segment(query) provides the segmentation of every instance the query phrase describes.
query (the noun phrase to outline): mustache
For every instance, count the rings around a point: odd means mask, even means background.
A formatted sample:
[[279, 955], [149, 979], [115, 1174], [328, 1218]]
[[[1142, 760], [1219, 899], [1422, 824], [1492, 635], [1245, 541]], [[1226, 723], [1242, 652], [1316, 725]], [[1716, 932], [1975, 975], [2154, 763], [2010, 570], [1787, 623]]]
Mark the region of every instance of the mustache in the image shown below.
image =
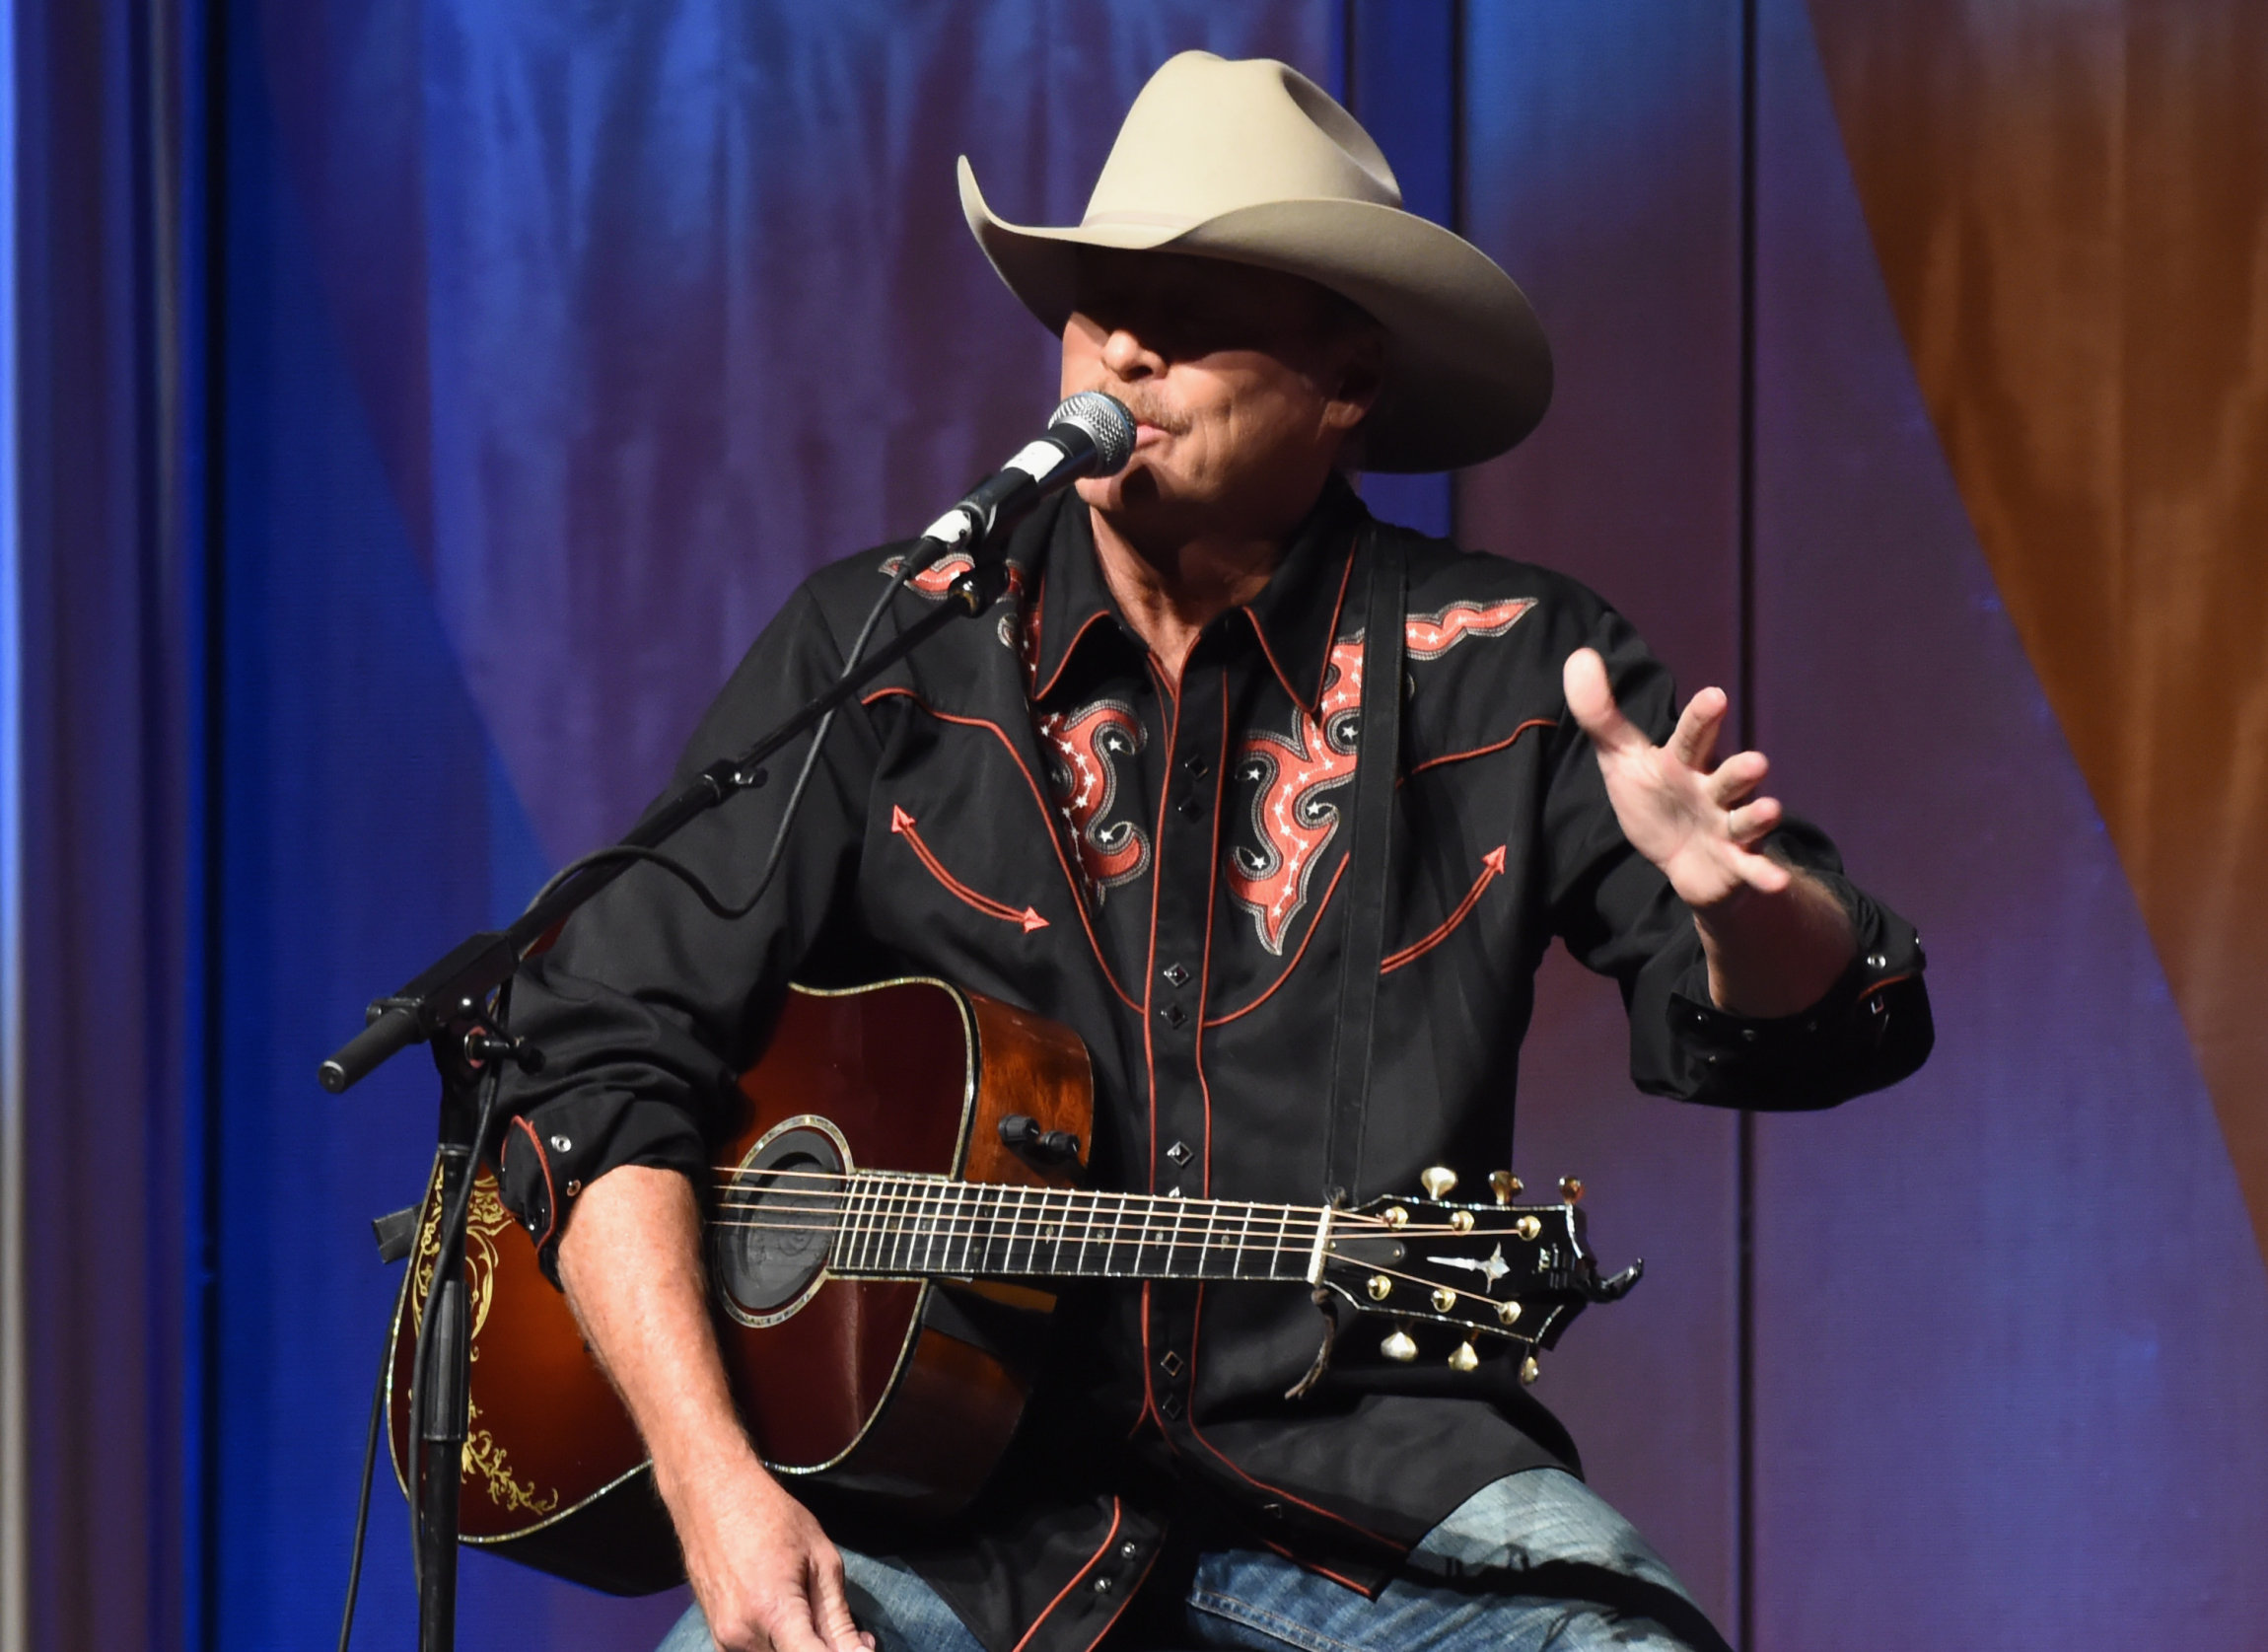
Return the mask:
[[1123, 404], [1137, 422], [1151, 425], [1173, 435], [1187, 434], [1192, 422], [1184, 414], [1167, 405], [1138, 387], [1102, 385], [1091, 387], [1112, 396]]

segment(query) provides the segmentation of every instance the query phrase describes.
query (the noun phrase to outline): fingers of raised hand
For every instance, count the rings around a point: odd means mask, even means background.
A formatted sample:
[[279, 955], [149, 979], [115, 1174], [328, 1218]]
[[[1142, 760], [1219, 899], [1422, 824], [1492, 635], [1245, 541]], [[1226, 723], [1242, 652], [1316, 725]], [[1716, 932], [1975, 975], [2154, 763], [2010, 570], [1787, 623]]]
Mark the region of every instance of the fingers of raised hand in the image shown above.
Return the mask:
[[1592, 648], [1574, 650], [1563, 667], [1563, 690], [1572, 716], [1602, 752], [1614, 753], [1645, 749], [1651, 743], [1617, 708], [1601, 656]]
[[1723, 760], [1706, 778], [1704, 785], [1711, 800], [1725, 809], [1736, 808], [1750, 798], [1769, 772], [1770, 764], [1762, 753], [1744, 752]]
[[1722, 689], [1713, 686], [1701, 689], [1688, 702], [1666, 746], [1669, 754], [1689, 768], [1708, 769], [1729, 704], [1728, 698]]
[[1784, 811], [1776, 798], [1760, 798], [1732, 809], [1727, 816], [1727, 832], [1734, 842], [1745, 849], [1751, 849], [1780, 823]]

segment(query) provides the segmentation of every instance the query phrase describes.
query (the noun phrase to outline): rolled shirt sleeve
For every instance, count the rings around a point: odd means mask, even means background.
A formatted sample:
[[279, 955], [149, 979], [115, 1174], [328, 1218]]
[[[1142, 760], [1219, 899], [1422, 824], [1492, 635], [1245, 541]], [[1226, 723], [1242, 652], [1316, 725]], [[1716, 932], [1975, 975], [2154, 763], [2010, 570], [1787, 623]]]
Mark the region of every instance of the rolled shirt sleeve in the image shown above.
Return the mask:
[[[749, 911], [729, 920], [712, 913], [683, 882], [657, 865], [636, 864], [568, 919], [551, 950], [525, 963], [512, 987], [511, 1029], [545, 1054], [540, 1074], [507, 1074], [505, 1103], [512, 1119], [498, 1157], [503, 1201], [534, 1239], [546, 1273], [582, 1187], [620, 1165], [637, 1164], [677, 1170], [705, 1194], [709, 1149], [737, 1075], [755, 1060], [783, 993], [811, 946], [854, 885], [877, 745], [863, 709], [854, 703], [838, 712], [783, 849], [779, 873]], [[842, 654], [808, 588], [792, 600], [755, 642], [687, 744], [667, 796], [673, 796], [710, 763], [743, 751], [839, 675]], [[809, 737], [772, 758], [767, 782], [695, 819], [664, 847], [729, 907], [745, 903], [759, 877]]]

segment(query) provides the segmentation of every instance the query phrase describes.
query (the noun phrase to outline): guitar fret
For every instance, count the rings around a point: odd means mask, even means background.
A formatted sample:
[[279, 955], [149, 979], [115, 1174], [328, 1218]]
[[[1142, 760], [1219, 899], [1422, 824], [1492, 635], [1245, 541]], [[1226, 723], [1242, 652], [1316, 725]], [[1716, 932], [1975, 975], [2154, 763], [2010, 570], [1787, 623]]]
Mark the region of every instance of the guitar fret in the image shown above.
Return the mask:
[[862, 1232], [863, 1211], [871, 1193], [874, 1178], [862, 1176], [854, 1180], [837, 1246], [838, 1266], [847, 1271], [857, 1271], [859, 1264], [859, 1248]]
[[938, 1254], [940, 1247], [950, 1241], [951, 1226], [947, 1207], [953, 1196], [953, 1184], [941, 1182], [935, 1185], [935, 1194], [928, 1212], [928, 1223], [922, 1270], [926, 1275], [939, 1272]]
[[1175, 1201], [1169, 1196], [1159, 1207], [1167, 1214], [1169, 1224], [1167, 1231], [1167, 1246], [1165, 1256], [1160, 1266], [1161, 1276], [1169, 1278], [1173, 1276], [1173, 1257], [1181, 1226], [1181, 1213]]
[[1051, 1273], [1059, 1275], [1063, 1272], [1062, 1252], [1066, 1230], [1076, 1203], [1076, 1195], [1067, 1189], [1064, 1194], [1066, 1205], [1065, 1211], [1056, 1226], [1050, 1267]]
[[932, 1232], [930, 1218], [931, 1206], [938, 1196], [938, 1188], [934, 1181], [924, 1177], [914, 1201], [902, 1257], [902, 1271], [919, 1272], [918, 1260], [922, 1256], [922, 1247], [930, 1240]]
[[1278, 1238], [1269, 1262], [1269, 1279], [1280, 1278], [1279, 1268], [1286, 1247], [1293, 1206], [1286, 1205], [1281, 1208], [1283, 1213], [1280, 1219]]
[[[966, 1250], [966, 1206], [969, 1189], [969, 1184], [957, 1183], [953, 1185], [953, 1209], [948, 1231], [943, 1247], [945, 1269], [950, 1274], [965, 1273]], [[960, 1260], [956, 1263], [955, 1245], [957, 1240], [960, 1247]]]
[[863, 1272], [869, 1267], [874, 1237], [874, 1218], [882, 1190], [883, 1177], [865, 1178], [858, 1208], [854, 1211], [851, 1243], [847, 1259], [852, 1269]]
[[1239, 1277], [1249, 1231], [1254, 1206], [1247, 1202], [1244, 1206], [1244, 1211], [1231, 1262], [1229, 1277], [1233, 1279]]

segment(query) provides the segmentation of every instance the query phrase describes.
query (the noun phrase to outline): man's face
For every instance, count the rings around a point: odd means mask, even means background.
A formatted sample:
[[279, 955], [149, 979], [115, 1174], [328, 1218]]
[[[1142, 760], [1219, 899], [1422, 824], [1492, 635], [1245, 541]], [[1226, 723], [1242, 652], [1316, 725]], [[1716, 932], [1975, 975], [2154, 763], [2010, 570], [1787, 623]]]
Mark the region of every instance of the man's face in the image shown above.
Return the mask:
[[1135, 455], [1119, 474], [1078, 482], [1080, 497], [1134, 529], [1183, 536], [1202, 534], [1278, 535], [1311, 505], [1334, 460], [1375, 397], [1382, 352], [1375, 328], [1326, 291], [1298, 277], [1215, 259], [1082, 249], [1075, 311], [1063, 334], [1061, 393], [1100, 390], [1123, 401], [1138, 421]]

